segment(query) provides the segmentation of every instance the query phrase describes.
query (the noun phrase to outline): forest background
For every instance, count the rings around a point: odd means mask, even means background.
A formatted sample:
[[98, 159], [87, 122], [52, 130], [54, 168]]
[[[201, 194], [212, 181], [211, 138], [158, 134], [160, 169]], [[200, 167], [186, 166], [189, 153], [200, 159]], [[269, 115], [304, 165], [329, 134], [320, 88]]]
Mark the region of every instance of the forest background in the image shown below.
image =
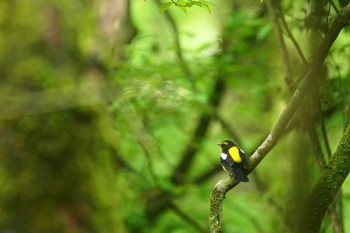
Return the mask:
[[[0, 2], [0, 204], [0, 232], [208, 232], [211, 193], [216, 183], [229, 176], [221, 168], [219, 161], [220, 148], [216, 145], [225, 139], [233, 139], [250, 157], [269, 135], [281, 118], [281, 114], [293, 100], [293, 94], [306, 78], [314, 58], [324, 52], [326, 59], [317, 67], [298, 107], [284, 124], [277, 141], [259, 159], [263, 159], [250, 174], [250, 182], [228, 187], [223, 204], [223, 232], [295, 232], [300, 221], [299, 210], [323, 174], [332, 175], [326, 166], [340, 146], [350, 115], [350, 57], [349, 6], [347, 1], [300, 1], [217, 0], [213, 1], [143, 1], [101, 0], [19, 1], [5, 0]], [[336, 166], [327, 166], [338, 170], [339, 181], [332, 184], [337, 192], [323, 219], [319, 232], [350, 232], [350, 180], [346, 178], [349, 172], [349, 148], [344, 150], [339, 152], [345, 169]], [[339, 35], [332, 30], [332, 23], [340, 14], [348, 17]], [[322, 47], [323, 38], [335, 36], [329, 50]]]

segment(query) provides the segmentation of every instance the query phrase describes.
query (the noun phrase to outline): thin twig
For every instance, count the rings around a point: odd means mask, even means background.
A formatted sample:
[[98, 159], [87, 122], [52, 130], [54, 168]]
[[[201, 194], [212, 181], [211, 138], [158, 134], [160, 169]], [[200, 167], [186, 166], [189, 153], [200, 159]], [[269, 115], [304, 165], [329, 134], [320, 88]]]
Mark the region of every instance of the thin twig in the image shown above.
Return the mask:
[[289, 56], [287, 48], [284, 40], [282, 31], [279, 24], [279, 20], [280, 14], [279, 8], [274, 5], [278, 3], [273, 3], [270, 1], [266, 1], [266, 5], [268, 10], [271, 17], [271, 20], [275, 30], [276, 39], [279, 46], [281, 58], [282, 58], [282, 63], [284, 71], [285, 76], [285, 80], [287, 84], [289, 89], [293, 82], [292, 78], [292, 74], [289, 62]]
[[[179, 61], [184, 73], [189, 79], [193, 88], [195, 88], [193, 77], [191, 72], [183, 55], [181, 44], [180, 35], [177, 24], [176, 23], [174, 18], [169, 11], [164, 11], [163, 13], [169, 24], [173, 32], [173, 36], [175, 45], [175, 49], [176, 55]], [[162, 4], [161, 0], [155, 0], [158, 6], [161, 6]], [[174, 5], [179, 5], [174, 1], [172, 1]]]
[[[284, 14], [281, 13], [281, 21], [284, 28], [287, 34], [294, 46], [301, 60], [304, 65], [307, 65], [307, 60], [301, 48], [293, 35], [290, 30], [287, 24], [285, 19]], [[279, 12], [281, 12], [281, 7], [279, 4]]]
[[339, 10], [337, 6], [336, 5], [333, 0], [329, 0], [330, 3], [333, 8], [336, 12], [338, 14], [339, 14]]

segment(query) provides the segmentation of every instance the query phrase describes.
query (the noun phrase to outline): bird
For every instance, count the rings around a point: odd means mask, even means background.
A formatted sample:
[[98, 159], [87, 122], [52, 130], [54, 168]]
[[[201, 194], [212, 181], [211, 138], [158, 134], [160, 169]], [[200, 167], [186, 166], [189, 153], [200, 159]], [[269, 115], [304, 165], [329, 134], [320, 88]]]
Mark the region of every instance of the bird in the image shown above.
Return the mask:
[[234, 177], [237, 182], [247, 182], [250, 180], [247, 176], [247, 170], [243, 167], [246, 163], [246, 157], [244, 151], [236, 145], [233, 141], [229, 140], [224, 140], [219, 144], [217, 145], [221, 147], [222, 151], [220, 155], [220, 161], [223, 168], [225, 170], [229, 173], [231, 177], [235, 176]]

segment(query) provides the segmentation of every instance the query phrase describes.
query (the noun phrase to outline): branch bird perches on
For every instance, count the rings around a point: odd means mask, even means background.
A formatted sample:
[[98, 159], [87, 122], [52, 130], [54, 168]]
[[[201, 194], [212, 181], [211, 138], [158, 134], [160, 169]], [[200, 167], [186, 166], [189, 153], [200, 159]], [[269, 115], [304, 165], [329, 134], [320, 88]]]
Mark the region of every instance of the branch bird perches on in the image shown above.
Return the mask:
[[[304, 77], [295, 91], [287, 106], [283, 111], [273, 127], [270, 133], [261, 145], [257, 149], [249, 159], [249, 165], [247, 169], [250, 172], [262, 161], [267, 154], [277, 143], [288, 123], [296, 111], [302, 103], [302, 101], [306, 94], [310, 85], [318, 78], [318, 72], [328, 54], [331, 47], [342, 29], [348, 24], [350, 17], [350, 3], [340, 10], [338, 14], [321, 43], [315, 55], [308, 66]], [[222, 232], [222, 203], [226, 193], [238, 184], [236, 181], [230, 178], [226, 178], [218, 181], [211, 192], [210, 201], [210, 209], [209, 218], [210, 232]]]

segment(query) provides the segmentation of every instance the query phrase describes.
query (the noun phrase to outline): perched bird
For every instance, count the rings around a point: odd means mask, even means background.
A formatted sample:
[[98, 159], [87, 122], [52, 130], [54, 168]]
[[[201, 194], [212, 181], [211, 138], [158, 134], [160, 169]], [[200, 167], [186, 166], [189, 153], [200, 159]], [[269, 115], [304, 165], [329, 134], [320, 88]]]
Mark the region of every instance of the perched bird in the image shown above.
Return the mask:
[[245, 164], [246, 160], [245, 154], [243, 150], [236, 146], [234, 142], [229, 140], [225, 140], [218, 144], [221, 147], [222, 151], [220, 155], [220, 159], [223, 169], [229, 172], [230, 176], [234, 176], [236, 181], [239, 182], [248, 182], [249, 180], [247, 176], [247, 172], [243, 165]]

